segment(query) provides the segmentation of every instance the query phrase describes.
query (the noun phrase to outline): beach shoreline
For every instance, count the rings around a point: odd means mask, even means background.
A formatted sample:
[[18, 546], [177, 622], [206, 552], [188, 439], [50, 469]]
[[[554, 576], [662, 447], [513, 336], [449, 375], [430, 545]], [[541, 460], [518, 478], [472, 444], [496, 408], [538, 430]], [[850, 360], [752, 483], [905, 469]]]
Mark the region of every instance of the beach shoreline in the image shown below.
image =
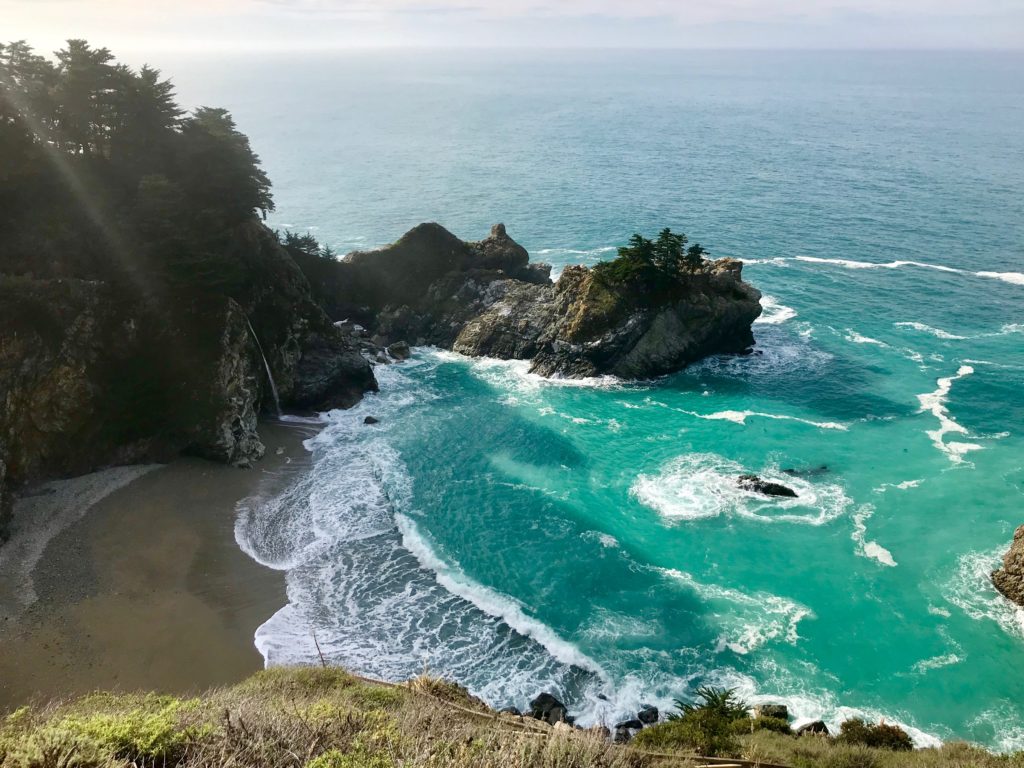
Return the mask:
[[155, 690], [183, 695], [237, 682], [265, 666], [253, 642], [255, 629], [286, 603], [284, 573], [262, 566], [244, 553], [235, 540], [235, 508], [242, 499], [278, 490], [309, 465], [310, 455], [302, 443], [319, 429], [312, 422], [265, 422], [260, 429], [268, 454], [253, 470], [242, 470], [188, 456], [157, 467], [118, 468], [38, 487], [22, 498], [20, 512], [45, 514], [52, 523], [42, 540], [12, 538], [0, 559], [0, 713], [25, 704], [99, 690]]

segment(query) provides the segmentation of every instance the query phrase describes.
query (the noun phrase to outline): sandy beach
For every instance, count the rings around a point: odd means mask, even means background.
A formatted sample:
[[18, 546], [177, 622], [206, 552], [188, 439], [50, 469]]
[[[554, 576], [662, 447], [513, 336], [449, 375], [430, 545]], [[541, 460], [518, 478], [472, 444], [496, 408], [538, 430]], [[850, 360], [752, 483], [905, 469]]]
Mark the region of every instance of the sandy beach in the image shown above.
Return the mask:
[[271, 422], [260, 427], [268, 454], [254, 469], [242, 470], [188, 457], [157, 467], [119, 468], [33, 489], [18, 510], [46, 516], [45, 540], [15, 534], [0, 556], [0, 712], [27, 702], [101, 689], [146, 690], [185, 693], [234, 682], [263, 667], [263, 661], [253, 644], [253, 631], [286, 602], [284, 574], [261, 566], [239, 549], [234, 538], [235, 507], [240, 500], [281, 486], [309, 463], [302, 441], [314, 433], [314, 425]]

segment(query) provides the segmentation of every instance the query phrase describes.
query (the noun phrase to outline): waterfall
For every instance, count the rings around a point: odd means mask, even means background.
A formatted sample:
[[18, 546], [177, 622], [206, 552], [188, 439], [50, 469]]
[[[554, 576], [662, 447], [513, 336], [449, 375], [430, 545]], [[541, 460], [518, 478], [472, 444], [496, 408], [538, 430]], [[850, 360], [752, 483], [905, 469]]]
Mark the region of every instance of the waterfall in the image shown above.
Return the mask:
[[247, 317], [247, 323], [263, 362], [266, 371], [267, 377], [273, 397], [277, 415], [279, 419], [283, 416], [278, 393], [269, 364], [266, 357], [259, 339], [249, 319]]

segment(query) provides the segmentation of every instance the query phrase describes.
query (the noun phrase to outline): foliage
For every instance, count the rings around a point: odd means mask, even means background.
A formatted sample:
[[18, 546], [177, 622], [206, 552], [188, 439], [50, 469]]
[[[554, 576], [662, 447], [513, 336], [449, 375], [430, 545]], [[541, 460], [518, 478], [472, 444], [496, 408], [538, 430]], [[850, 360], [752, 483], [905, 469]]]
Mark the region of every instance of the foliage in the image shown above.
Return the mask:
[[697, 710], [644, 729], [634, 738], [634, 744], [639, 747], [661, 750], [684, 750], [707, 756], [734, 755], [738, 749], [738, 743], [735, 737], [732, 721], [722, 717], [719, 713], [709, 710]]
[[83, 40], [69, 40], [52, 61], [38, 55], [23, 41], [0, 44], [0, 237], [6, 246], [4, 270], [13, 274], [119, 280], [152, 292], [165, 283], [221, 292], [238, 292], [242, 271], [236, 255], [226, 252], [233, 229], [274, 208], [268, 179], [245, 137], [225, 110], [203, 107], [188, 115], [175, 103], [173, 85], [148, 65], [136, 70], [116, 62], [108, 48], [94, 48]]
[[266, 768], [467, 768], [645, 768], [649, 763], [632, 749], [620, 747], [582, 731], [558, 730], [532, 722], [498, 721], [489, 710], [474, 711], [451, 705], [465, 700], [458, 686], [431, 679], [411, 686], [388, 686], [359, 679], [337, 668], [271, 668], [232, 688], [211, 691], [196, 700], [184, 701], [168, 697], [101, 694], [43, 708], [21, 711], [0, 721], [0, 765], [4, 768], [111, 768], [131, 764], [152, 768], [177, 765], [183, 768]]
[[[736, 696], [734, 690], [703, 687], [697, 690], [697, 700], [693, 702], [676, 701], [677, 713], [668, 713], [668, 721], [644, 730], [637, 737], [636, 744], [645, 746], [663, 748], [689, 749], [706, 756], [733, 755], [739, 749], [735, 736], [737, 732], [749, 732], [749, 708], [747, 704]], [[745, 726], [748, 730], [744, 730], [739, 726]]]
[[909, 735], [899, 726], [884, 723], [870, 724], [859, 718], [854, 718], [841, 723], [838, 740], [850, 744], [858, 744], [897, 751], [908, 751], [913, 749], [913, 743]]
[[675, 699], [675, 705], [681, 714], [669, 713], [667, 718], [672, 719], [681, 718], [698, 711], [705, 711], [710, 712], [728, 721], [733, 721], [749, 717], [750, 706], [737, 696], [734, 689], [727, 689], [705, 686], [697, 689], [695, 702], [685, 702], [679, 699]]
[[739, 735], [753, 733], [760, 730], [765, 730], [789, 735], [793, 733], [789, 723], [785, 719], [772, 717], [759, 716], [752, 718], [741, 718], [733, 721], [733, 731]]
[[672, 232], [669, 227], [660, 231], [655, 240], [650, 240], [637, 233], [630, 238], [628, 245], [618, 248], [617, 258], [608, 262], [603, 262], [595, 267], [595, 276], [607, 285], [625, 285], [649, 291], [658, 291], [677, 283], [683, 274], [699, 269], [707, 252], [698, 243], [686, 248], [688, 240], [685, 234]]

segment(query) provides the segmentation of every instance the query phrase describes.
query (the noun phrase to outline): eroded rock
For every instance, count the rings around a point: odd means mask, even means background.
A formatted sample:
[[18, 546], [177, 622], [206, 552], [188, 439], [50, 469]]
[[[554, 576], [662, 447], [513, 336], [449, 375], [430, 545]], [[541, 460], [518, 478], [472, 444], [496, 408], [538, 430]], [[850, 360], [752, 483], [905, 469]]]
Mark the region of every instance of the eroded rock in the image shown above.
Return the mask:
[[1013, 540], [1009, 549], [1004, 556], [1002, 567], [992, 572], [991, 577], [993, 583], [1000, 593], [1018, 605], [1024, 606], [1024, 524], [1016, 529]]

